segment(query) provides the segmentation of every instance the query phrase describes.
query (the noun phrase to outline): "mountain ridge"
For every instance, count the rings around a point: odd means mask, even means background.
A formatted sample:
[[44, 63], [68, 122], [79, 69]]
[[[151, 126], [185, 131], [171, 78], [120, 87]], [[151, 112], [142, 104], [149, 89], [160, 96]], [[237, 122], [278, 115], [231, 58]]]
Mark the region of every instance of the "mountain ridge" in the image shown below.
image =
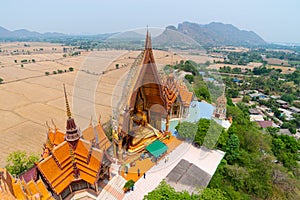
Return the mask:
[[[262, 38], [253, 31], [241, 30], [231, 24], [226, 24], [219, 22], [212, 22], [208, 24], [200, 24], [188, 22], [178, 23], [176, 30], [192, 38], [198, 42], [202, 45], [210, 46], [221, 45], [261, 45], [268, 44]], [[172, 28], [174, 31], [174, 26]]]
[[[165, 31], [169, 30], [176, 31], [185, 35], [196, 41], [201, 45], [207, 46], [232, 45], [234, 46], [241, 45], [263, 45], [268, 44], [262, 38], [253, 31], [241, 30], [231, 24], [224, 24], [220, 22], [212, 22], [208, 24], [200, 24], [184, 21], [186, 22], [179, 23], [176, 27], [172, 25], [165, 28]], [[24, 29], [22, 29], [11, 31], [0, 26], [0, 39], [17, 38], [15, 39], [51, 38], [79, 36], [82, 35], [73, 35], [65, 34], [57, 32], [52, 32], [40, 33], [35, 31], [31, 31]], [[103, 34], [87, 35], [84, 37], [107, 35], [106, 33]], [[110, 33], [109, 36], [113, 35], [118, 33]], [[167, 34], [163, 35], [166, 39]], [[133, 32], [131, 35], [134, 36]], [[174, 39], [174, 34], [172, 36]]]

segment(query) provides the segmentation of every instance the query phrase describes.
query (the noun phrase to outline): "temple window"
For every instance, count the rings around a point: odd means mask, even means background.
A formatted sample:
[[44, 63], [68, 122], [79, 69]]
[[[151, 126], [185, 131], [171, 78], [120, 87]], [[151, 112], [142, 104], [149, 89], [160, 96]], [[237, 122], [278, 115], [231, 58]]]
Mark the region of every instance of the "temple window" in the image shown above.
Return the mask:
[[65, 199], [71, 192], [68, 186], [61, 194], [62, 199]]

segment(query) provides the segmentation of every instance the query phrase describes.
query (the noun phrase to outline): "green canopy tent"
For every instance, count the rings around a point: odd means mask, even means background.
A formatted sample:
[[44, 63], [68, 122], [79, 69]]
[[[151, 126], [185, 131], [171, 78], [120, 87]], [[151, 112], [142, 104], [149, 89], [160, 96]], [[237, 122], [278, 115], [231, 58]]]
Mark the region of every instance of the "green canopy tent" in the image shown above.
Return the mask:
[[168, 147], [162, 142], [158, 140], [155, 141], [146, 147], [146, 150], [156, 158], [156, 159], [167, 151]]

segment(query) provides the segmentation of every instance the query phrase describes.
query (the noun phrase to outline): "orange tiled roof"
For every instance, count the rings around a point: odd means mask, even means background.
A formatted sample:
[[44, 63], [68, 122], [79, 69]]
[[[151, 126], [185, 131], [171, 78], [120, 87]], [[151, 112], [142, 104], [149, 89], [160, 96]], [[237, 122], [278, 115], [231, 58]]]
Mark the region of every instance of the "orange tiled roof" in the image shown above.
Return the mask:
[[189, 107], [189, 106], [191, 102], [193, 97], [193, 93], [187, 90], [189, 89], [184, 85], [183, 84], [179, 86], [179, 94], [182, 102], [184, 106], [185, 107]]
[[97, 126], [93, 127], [91, 125], [86, 129], [82, 132], [83, 138], [88, 141], [90, 141], [94, 140], [94, 141], [98, 142], [99, 149], [104, 150], [105, 150], [111, 146], [111, 143], [107, 137], [105, 133], [101, 124], [99, 123]]
[[65, 133], [58, 129], [54, 130], [49, 130], [48, 135], [50, 141], [53, 145], [57, 145], [56, 146], [64, 141]]
[[39, 170], [43, 175], [56, 194], [60, 194], [71, 182], [77, 180], [73, 175], [73, 162], [75, 162], [80, 174], [79, 178], [82, 179], [91, 184], [94, 184], [97, 179], [98, 172], [100, 171], [101, 163], [103, 157], [103, 153], [101, 150], [91, 147], [92, 144], [86, 140], [80, 139], [78, 142], [76, 147], [73, 151], [73, 159], [71, 155], [71, 150], [68, 142], [64, 141], [53, 149], [52, 154], [38, 164], [37, 166]]
[[164, 85], [164, 94], [167, 101], [167, 102], [168, 110], [175, 101], [178, 96], [179, 96], [183, 106], [185, 107], [189, 107], [193, 97], [193, 93], [189, 91], [185, 84], [182, 82], [176, 81], [173, 75], [172, 74], [166, 77], [163, 77]]
[[45, 200], [54, 199], [51, 195], [47, 190], [44, 184], [40, 179], [36, 183], [32, 180], [27, 183], [24, 181], [19, 179], [15, 179], [5, 170], [7, 169], [0, 169], [0, 171], [4, 171], [4, 176], [2, 180], [2, 185], [3, 185], [5, 189], [0, 191], [0, 199], [10, 200], [11, 199], [38, 199]]
[[176, 80], [175, 82], [174, 76], [169, 76], [168, 78], [167, 76], [166, 82], [165, 80], [163, 91], [164, 89], [164, 95], [167, 101], [167, 109], [170, 110], [172, 105], [176, 100], [178, 96], [178, 85]]

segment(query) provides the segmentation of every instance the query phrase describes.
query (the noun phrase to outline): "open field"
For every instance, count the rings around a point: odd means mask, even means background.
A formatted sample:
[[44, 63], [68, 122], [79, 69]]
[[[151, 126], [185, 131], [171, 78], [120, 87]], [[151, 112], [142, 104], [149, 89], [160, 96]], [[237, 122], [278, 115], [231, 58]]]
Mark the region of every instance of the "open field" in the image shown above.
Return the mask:
[[264, 58], [264, 60], [268, 62], [269, 65], [277, 65], [286, 66], [290, 66], [289, 61], [287, 60], [283, 60], [275, 58]]
[[[9, 153], [16, 150], [22, 150], [39, 154], [41, 153], [43, 143], [45, 142], [47, 128], [44, 122], [48, 121], [49, 126], [55, 127], [51, 122], [52, 118], [58, 128], [64, 130], [66, 119], [65, 106], [63, 90], [63, 85], [65, 83], [73, 115], [77, 124], [83, 130], [89, 125], [91, 116], [93, 117], [93, 123], [96, 124], [100, 113], [102, 123], [109, 121], [113, 107], [120, 97], [122, 93], [123, 84], [131, 65], [141, 51], [130, 51], [122, 50], [104, 51], [82, 52], [81, 55], [63, 57], [64, 52], [51, 52], [54, 47], [45, 43], [40, 48], [45, 48], [49, 45], [49, 53], [39, 53], [28, 55], [1, 55], [0, 60], [2, 67], [0, 67], [0, 77], [4, 79], [5, 83], [0, 85], [0, 114], [1, 118], [0, 127], [0, 166], [5, 165], [6, 158]], [[174, 55], [170, 52], [154, 51], [154, 53], [158, 68], [162, 68], [164, 65], [185, 59], [178, 55]], [[45, 75], [45, 71], [68, 70], [70, 66], [75, 69], [72, 73], [68, 71], [60, 74]], [[23, 59], [35, 59], [34, 63], [28, 63], [21, 67], [19, 61]], [[1, 48], [3, 51], [5, 45], [15, 49], [17, 44], [12, 45], [9, 43], [5, 44], [1, 43]], [[116, 64], [119, 64], [119, 69], [116, 69]], [[19, 63], [14, 63], [15, 59]], [[55, 47], [58, 49], [59, 45]]]
[[176, 53], [184, 57], [184, 60], [192, 60], [196, 62], [197, 63], [205, 64], [208, 60], [211, 63], [219, 61], [223, 62], [224, 60], [224, 58], [219, 58], [211, 56], [206, 54], [206, 51], [176, 51]]

